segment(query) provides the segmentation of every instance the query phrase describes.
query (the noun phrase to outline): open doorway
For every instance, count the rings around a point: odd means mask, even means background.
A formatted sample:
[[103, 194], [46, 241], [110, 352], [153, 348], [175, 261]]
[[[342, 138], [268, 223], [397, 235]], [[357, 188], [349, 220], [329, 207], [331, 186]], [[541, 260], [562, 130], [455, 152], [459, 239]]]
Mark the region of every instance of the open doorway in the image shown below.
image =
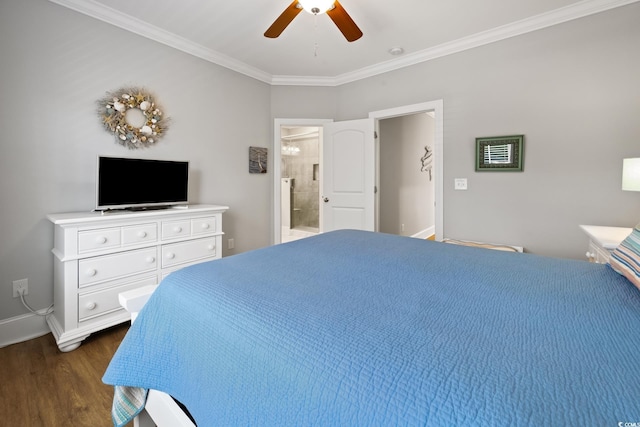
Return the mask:
[[435, 237], [435, 178], [433, 166], [435, 162], [434, 150], [435, 134], [435, 121], [433, 112], [423, 112], [379, 120], [379, 169], [377, 177], [377, 184], [379, 189], [378, 232], [426, 239]]
[[[319, 194], [316, 198], [315, 203], [305, 203], [317, 187], [318, 193], [322, 191], [321, 165], [322, 159], [322, 125], [333, 121], [329, 119], [274, 119], [274, 134], [273, 167], [274, 175], [273, 198], [274, 203], [273, 216], [274, 223], [273, 230], [273, 244], [281, 243], [314, 234], [322, 229], [322, 212], [318, 209], [319, 199]], [[309, 157], [308, 161], [297, 161], [292, 158]], [[296, 189], [301, 191], [297, 200], [295, 194]], [[304, 205], [307, 212], [303, 212], [300, 204]], [[316, 149], [313, 145], [317, 145], [317, 158], [314, 154]], [[305, 164], [297, 167], [296, 163]], [[299, 179], [306, 182], [295, 182]], [[299, 172], [301, 177], [295, 178]], [[301, 154], [304, 148], [306, 154]], [[313, 212], [314, 205], [317, 214]], [[317, 217], [317, 226], [315, 221]]]
[[280, 211], [281, 221], [281, 242], [287, 242], [314, 235], [319, 233], [320, 163], [320, 140], [322, 133], [322, 128], [314, 126], [300, 126], [282, 125], [281, 130], [281, 146], [280, 150], [281, 158], [281, 207]]
[[[375, 124], [377, 133], [379, 136], [379, 121], [390, 118], [421, 113], [431, 113], [434, 121], [433, 160], [431, 172], [433, 181], [434, 191], [435, 240], [441, 241], [443, 237], [443, 216], [444, 212], [443, 197], [443, 100], [432, 101], [368, 113]], [[274, 119], [274, 134], [273, 167], [274, 172], [273, 195], [273, 230], [272, 240], [274, 244], [282, 243], [282, 150], [287, 142], [283, 143], [282, 134], [288, 132], [282, 128], [295, 127], [318, 127], [322, 134], [325, 125], [334, 121], [330, 119]], [[323, 139], [321, 135], [319, 139], [319, 178], [318, 187], [321, 196], [325, 190], [323, 186], [323, 170], [327, 165], [323, 163]], [[379, 197], [375, 197], [371, 209], [375, 210], [375, 230], [379, 232]], [[375, 170], [376, 179], [380, 175], [379, 152], [370, 163], [370, 167]], [[319, 212], [319, 231], [323, 232], [324, 221], [322, 208]], [[379, 189], [379, 181], [375, 186]]]
[[[376, 132], [380, 136], [380, 121], [388, 119], [426, 113], [432, 120], [432, 137], [431, 156], [427, 156], [426, 149], [416, 161], [420, 161], [420, 168], [431, 175], [431, 186], [433, 193], [433, 209], [434, 222], [433, 227], [414, 233], [401, 232], [397, 234], [407, 234], [415, 237], [430, 238], [440, 241], [443, 239], [443, 219], [444, 214], [443, 191], [443, 163], [443, 137], [444, 117], [442, 100], [436, 100], [427, 102], [409, 105], [390, 109], [377, 111], [369, 113], [369, 117], [376, 120]], [[376, 230], [380, 232], [380, 197], [376, 197]], [[380, 189], [380, 152], [377, 152], [376, 185]], [[432, 162], [427, 162], [428, 158], [432, 158]]]

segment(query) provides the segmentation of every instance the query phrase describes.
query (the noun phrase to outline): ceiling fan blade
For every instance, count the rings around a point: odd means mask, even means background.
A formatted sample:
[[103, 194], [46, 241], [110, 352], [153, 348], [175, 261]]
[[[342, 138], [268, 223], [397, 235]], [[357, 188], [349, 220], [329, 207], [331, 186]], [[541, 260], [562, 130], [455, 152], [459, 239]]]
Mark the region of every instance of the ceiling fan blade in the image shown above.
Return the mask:
[[363, 33], [358, 27], [346, 11], [337, 0], [336, 0], [333, 8], [326, 12], [342, 33], [349, 42], [352, 42], [362, 37]]
[[282, 13], [267, 30], [264, 34], [265, 37], [272, 38], [277, 38], [284, 30], [303, 9], [298, 7], [298, 1], [294, 0]]

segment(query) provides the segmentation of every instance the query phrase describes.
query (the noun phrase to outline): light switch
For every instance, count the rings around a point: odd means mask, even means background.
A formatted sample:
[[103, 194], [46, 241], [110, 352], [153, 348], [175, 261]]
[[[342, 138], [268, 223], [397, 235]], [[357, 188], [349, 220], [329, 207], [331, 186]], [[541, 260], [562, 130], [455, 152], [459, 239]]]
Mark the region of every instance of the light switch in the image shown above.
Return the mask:
[[454, 181], [454, 189], [457, 190], [467, 190], [467, 179], [465, 178], [455, 178]]

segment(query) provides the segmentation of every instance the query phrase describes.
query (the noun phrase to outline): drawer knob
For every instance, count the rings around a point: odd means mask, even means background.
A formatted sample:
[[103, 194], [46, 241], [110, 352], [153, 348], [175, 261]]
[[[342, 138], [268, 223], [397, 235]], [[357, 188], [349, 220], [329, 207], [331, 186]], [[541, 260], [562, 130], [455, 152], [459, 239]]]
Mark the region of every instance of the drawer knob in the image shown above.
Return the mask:
[[138, 237], [143, 238], [147, 237], [147, 232], [143, 231], [139, 231], [141, 232], [138, 232]]
[[89, 310], [94, 310], [96, 308], [97, 304], [94, 302], [89, 302], [84, 306]]
[[173, 259], [175, 258], [175, 254], [171, 252], [167, 252], [169, 253], [166, 253], [166, 258], [169, 259]]
[[103, 244], [107, 242], [107, 238], [104, 236], [99, 236], [96, 238], [96, 242], [100, 244]]
[[86, 275], [90, 277], [96, 276], [97, 272], [97, 270], [92, 268], [93, 269], [89, 269], [86, 271]]
[[202, 223], [201, 225], [202, 229], [206, 229], [210, 228], [210, 224], [205, 222], [206, 223]]
[[175, 233], [179, 233], [182, 232], [182, 227], [178, 226], [176, 226], [175, 228], [174, 226], [174, 231]]
[[212, 244], [209, 244], [207, 247], [208, 250], [214, 250], [215, 248], [216, 247]]
[[146, 260], [149, 264], [153, 264], [155, 261], [155, 257], [151, 256], [148, 256]]

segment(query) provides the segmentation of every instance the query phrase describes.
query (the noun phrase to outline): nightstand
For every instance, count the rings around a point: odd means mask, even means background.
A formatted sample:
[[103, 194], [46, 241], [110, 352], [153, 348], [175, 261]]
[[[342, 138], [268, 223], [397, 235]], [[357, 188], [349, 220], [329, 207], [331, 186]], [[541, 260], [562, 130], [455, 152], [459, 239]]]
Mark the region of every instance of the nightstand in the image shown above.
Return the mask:
[[601, 226], [585, 225], [580, 225], [580, 227], [589, 237], [589, 248], [586, 255], [590, 262], [603, 263], [607, 263], [612, 251], [619, 246], [622, 241], [632, 232], [633, 228]]

